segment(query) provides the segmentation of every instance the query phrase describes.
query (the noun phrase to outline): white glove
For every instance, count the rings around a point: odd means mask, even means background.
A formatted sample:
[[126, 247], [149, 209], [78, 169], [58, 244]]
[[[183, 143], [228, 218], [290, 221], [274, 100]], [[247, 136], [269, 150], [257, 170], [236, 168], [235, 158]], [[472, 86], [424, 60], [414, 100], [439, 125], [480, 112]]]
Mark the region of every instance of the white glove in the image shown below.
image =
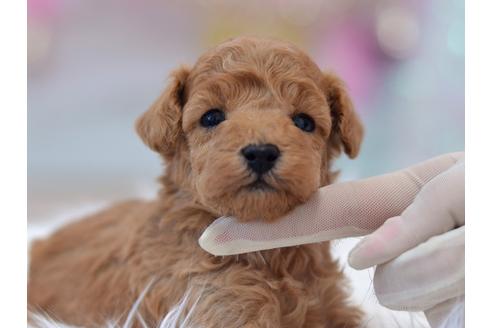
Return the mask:
[[[377, 230], [362, 240], [350, 253], [349, 262], [352, 267], [361, 269], [377, 265], [373, 280], [377, 298], [382, 305], [395, 310], [424, 311], [431, 326], [436, 327], [443, 326], [451, 311], [458, 307], [464, 310], [465, 268], [465, 247], [464, 160], [460, 160], [448, 170], [440, 174], [424, 186], [413, 202], [400, 216], [389, 219]], [[454, 321], [452, 327], [464, 326], [462, 321], [460, 326]], [[455, 311], [454, 314], [463, 318], [461, 313]]]
[[215, 255], [228, 255], [323, 241], [345, 237], [363, 235], [379, 229], [363, 240], [350, 254], [349, 263], [359, 269], [377, 265], [374, 282], [377, 297], [383, 305], [393, 309], [406, 310], [424, 310], [432, 326], [436, 326], [442, 323], [450, 308], [454, 306], [454, 299], [464, 296], [464, 228], [454, 229], [464, 225], [464, 153], [454, 153], [440, 156], [401, 171], [357, 181], [336, 184], [322, 188], [307, 202], [274, 223], [257, 222], [241, 223], [233, 218], [223, 217], [212, 223], [202, 235], [199, 241], [201, 247]]

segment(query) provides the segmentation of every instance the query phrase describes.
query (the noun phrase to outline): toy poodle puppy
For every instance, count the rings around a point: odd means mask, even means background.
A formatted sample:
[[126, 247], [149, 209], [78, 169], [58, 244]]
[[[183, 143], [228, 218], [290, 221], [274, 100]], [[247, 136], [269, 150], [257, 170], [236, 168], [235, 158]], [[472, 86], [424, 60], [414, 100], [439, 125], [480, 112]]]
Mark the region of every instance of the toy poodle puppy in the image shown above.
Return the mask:
[[331, 169], [332, 160], [343, 151], [352, 159], [358, 153], [362, 137], [362, 127], [341, 81], [332, 74], [322, 72], [305, 53], [290, 43], [269, 39], [242, 37], [226, 41], [202, 55], [191, 69], [181, 67], [172, 73], [169, 85], [149, 110], [137, 120], [136, 129], [145, 144], [162, 156], [166, 163], [165, 172], [161, 179], [162, 189], [156, 201], [130, 201], [66, 226], [47, 239], [35, 242], [32, 248], [28, 287], [29, 311], [41, 311], [65, 323], [93, 327], [111, 320], [122, 324], [129, 314], [134, 315], [133, 326], [159, 326], [164, 318], [173, 322], [170, 326], [197, 327], [358, 327], [362, 312], [349, 304], [344, 277], [330, 253], [329, 242], [250, 253], [237, 256], [216, 257], [203, 251], [197, 243], [201, 233], [217, 217], [225, 215], [235, 216], [241, 220], [275, 220], [305, 201], [319, 188], [333, 182], [336, 175]]

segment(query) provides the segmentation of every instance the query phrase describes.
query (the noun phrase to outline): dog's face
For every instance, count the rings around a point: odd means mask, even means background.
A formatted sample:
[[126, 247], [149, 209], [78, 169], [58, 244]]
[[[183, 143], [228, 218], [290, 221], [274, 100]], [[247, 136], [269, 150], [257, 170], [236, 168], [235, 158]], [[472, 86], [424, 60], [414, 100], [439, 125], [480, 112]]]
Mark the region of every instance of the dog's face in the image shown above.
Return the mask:
[[163, 155], [168, 163], [168, 173], [178, 186], [188, 191], [204, 206], [217, 215], [233, 215], [243, 220], [258, 219], [272, 220], [284, 214], [307, 199], [321, 186], [330, 182], [330, 160], [343, 149], [351, 158], [357, 155], [362, 136], [362, 127], [339, 80], [331, 74], [323, 74], [309, 58], [292, 44], [278, 41], [249, 38], [239, 38], [224, 43], [204, 54], [191, 70], [182, 68], [174, 72], [171, 84], [152, 107], [137, 121], [137, 130], [146, 144]]

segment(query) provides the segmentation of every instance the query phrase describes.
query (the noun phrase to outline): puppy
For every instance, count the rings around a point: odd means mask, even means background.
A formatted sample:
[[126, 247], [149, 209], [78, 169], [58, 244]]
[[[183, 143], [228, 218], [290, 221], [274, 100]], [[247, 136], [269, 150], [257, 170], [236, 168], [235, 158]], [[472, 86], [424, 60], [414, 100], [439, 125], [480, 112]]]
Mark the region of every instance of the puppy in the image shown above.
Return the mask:
[[330, 171], [332, 160], [343, 151], [352, 158], [358, 154], [363, 132], [361, 124], [339, 79], [332, 74], [322, 73], [306, 54], [290, 43], [275, 40], [243, 37], [227, 41], [201, 56], [193, 68], [180, 68], [173, 72], [169, 86], [136, 124], [137, 132], [147, 145], [162, 156], [167, 164], [159, 197], [153, 202], [133, 201], [124, 203], [63, 228], [47, 239], [35, 243], [32, 248], [28, 290], [28, 303], [31, 311], [42, 311], [63, 322], [91, 327], [113, 320], [122, 323], [138, 299], [138, 318], [133, 324], [136, 328], [142, 322], [151, 327], [157, 326], [165, 316], [173, 322], [170, 326], [201, 327], [358, 327], [362, 312], [349, 305], [343, 274], [331, 257], [327, 243], [264, 251], [235, 256], [215, 257], [202, 250], [197, 241], [204, 229], [218, 216], [231, 215], [244, 221], [260, 219], [272, 222], [305, 201], [319, 188], [332, 182], [336, 174]]

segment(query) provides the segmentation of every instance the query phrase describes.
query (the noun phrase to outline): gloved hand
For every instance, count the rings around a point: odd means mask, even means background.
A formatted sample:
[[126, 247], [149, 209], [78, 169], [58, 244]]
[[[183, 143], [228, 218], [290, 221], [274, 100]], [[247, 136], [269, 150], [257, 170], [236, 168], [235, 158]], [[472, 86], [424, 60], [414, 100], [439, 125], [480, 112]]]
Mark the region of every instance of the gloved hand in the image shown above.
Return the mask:
[[361, 241], [349, 255], [349, 264], [360, 270], [377, 264], [374, 280], [376, 295], [382, 304], [393, 309], [415, 311], [424, 310], [432, 326], [436, 326], [442, 323], [457, 299], [463, 299], [464, 292], [464, 153], [453, 153], [438, 157], [397, 172], [358, 181], [335, 184], [322, 188], [305, 204], [298, 207], [284, 217], [273, 223], [256, 222], [240, 223], [233, 218], [225, 217], [220, 218], [210, 225], [199, 240], [201, 247], [215, 255], [228, 255], [323, 241], [367, 234], [376, 231]]
[[[465, 168], [463, 158], [449, 169], [435, 177], [422, 188], [411, 205], [399, 216], [388, 219], [381, 227], [361, 241], [349, 254], [349, 264], [356, 269], [362, 269], [377, 265], [373, 281], [377, 298], [382, 305], [395, 310], [424, 311], [431, 326], [441, 328], [449, 317], [450, 310], [464, 310], [465, 244], [465, 225], [464, 182]], [[449, 327], [464, 327], [464, 322], [453, 322]]]

